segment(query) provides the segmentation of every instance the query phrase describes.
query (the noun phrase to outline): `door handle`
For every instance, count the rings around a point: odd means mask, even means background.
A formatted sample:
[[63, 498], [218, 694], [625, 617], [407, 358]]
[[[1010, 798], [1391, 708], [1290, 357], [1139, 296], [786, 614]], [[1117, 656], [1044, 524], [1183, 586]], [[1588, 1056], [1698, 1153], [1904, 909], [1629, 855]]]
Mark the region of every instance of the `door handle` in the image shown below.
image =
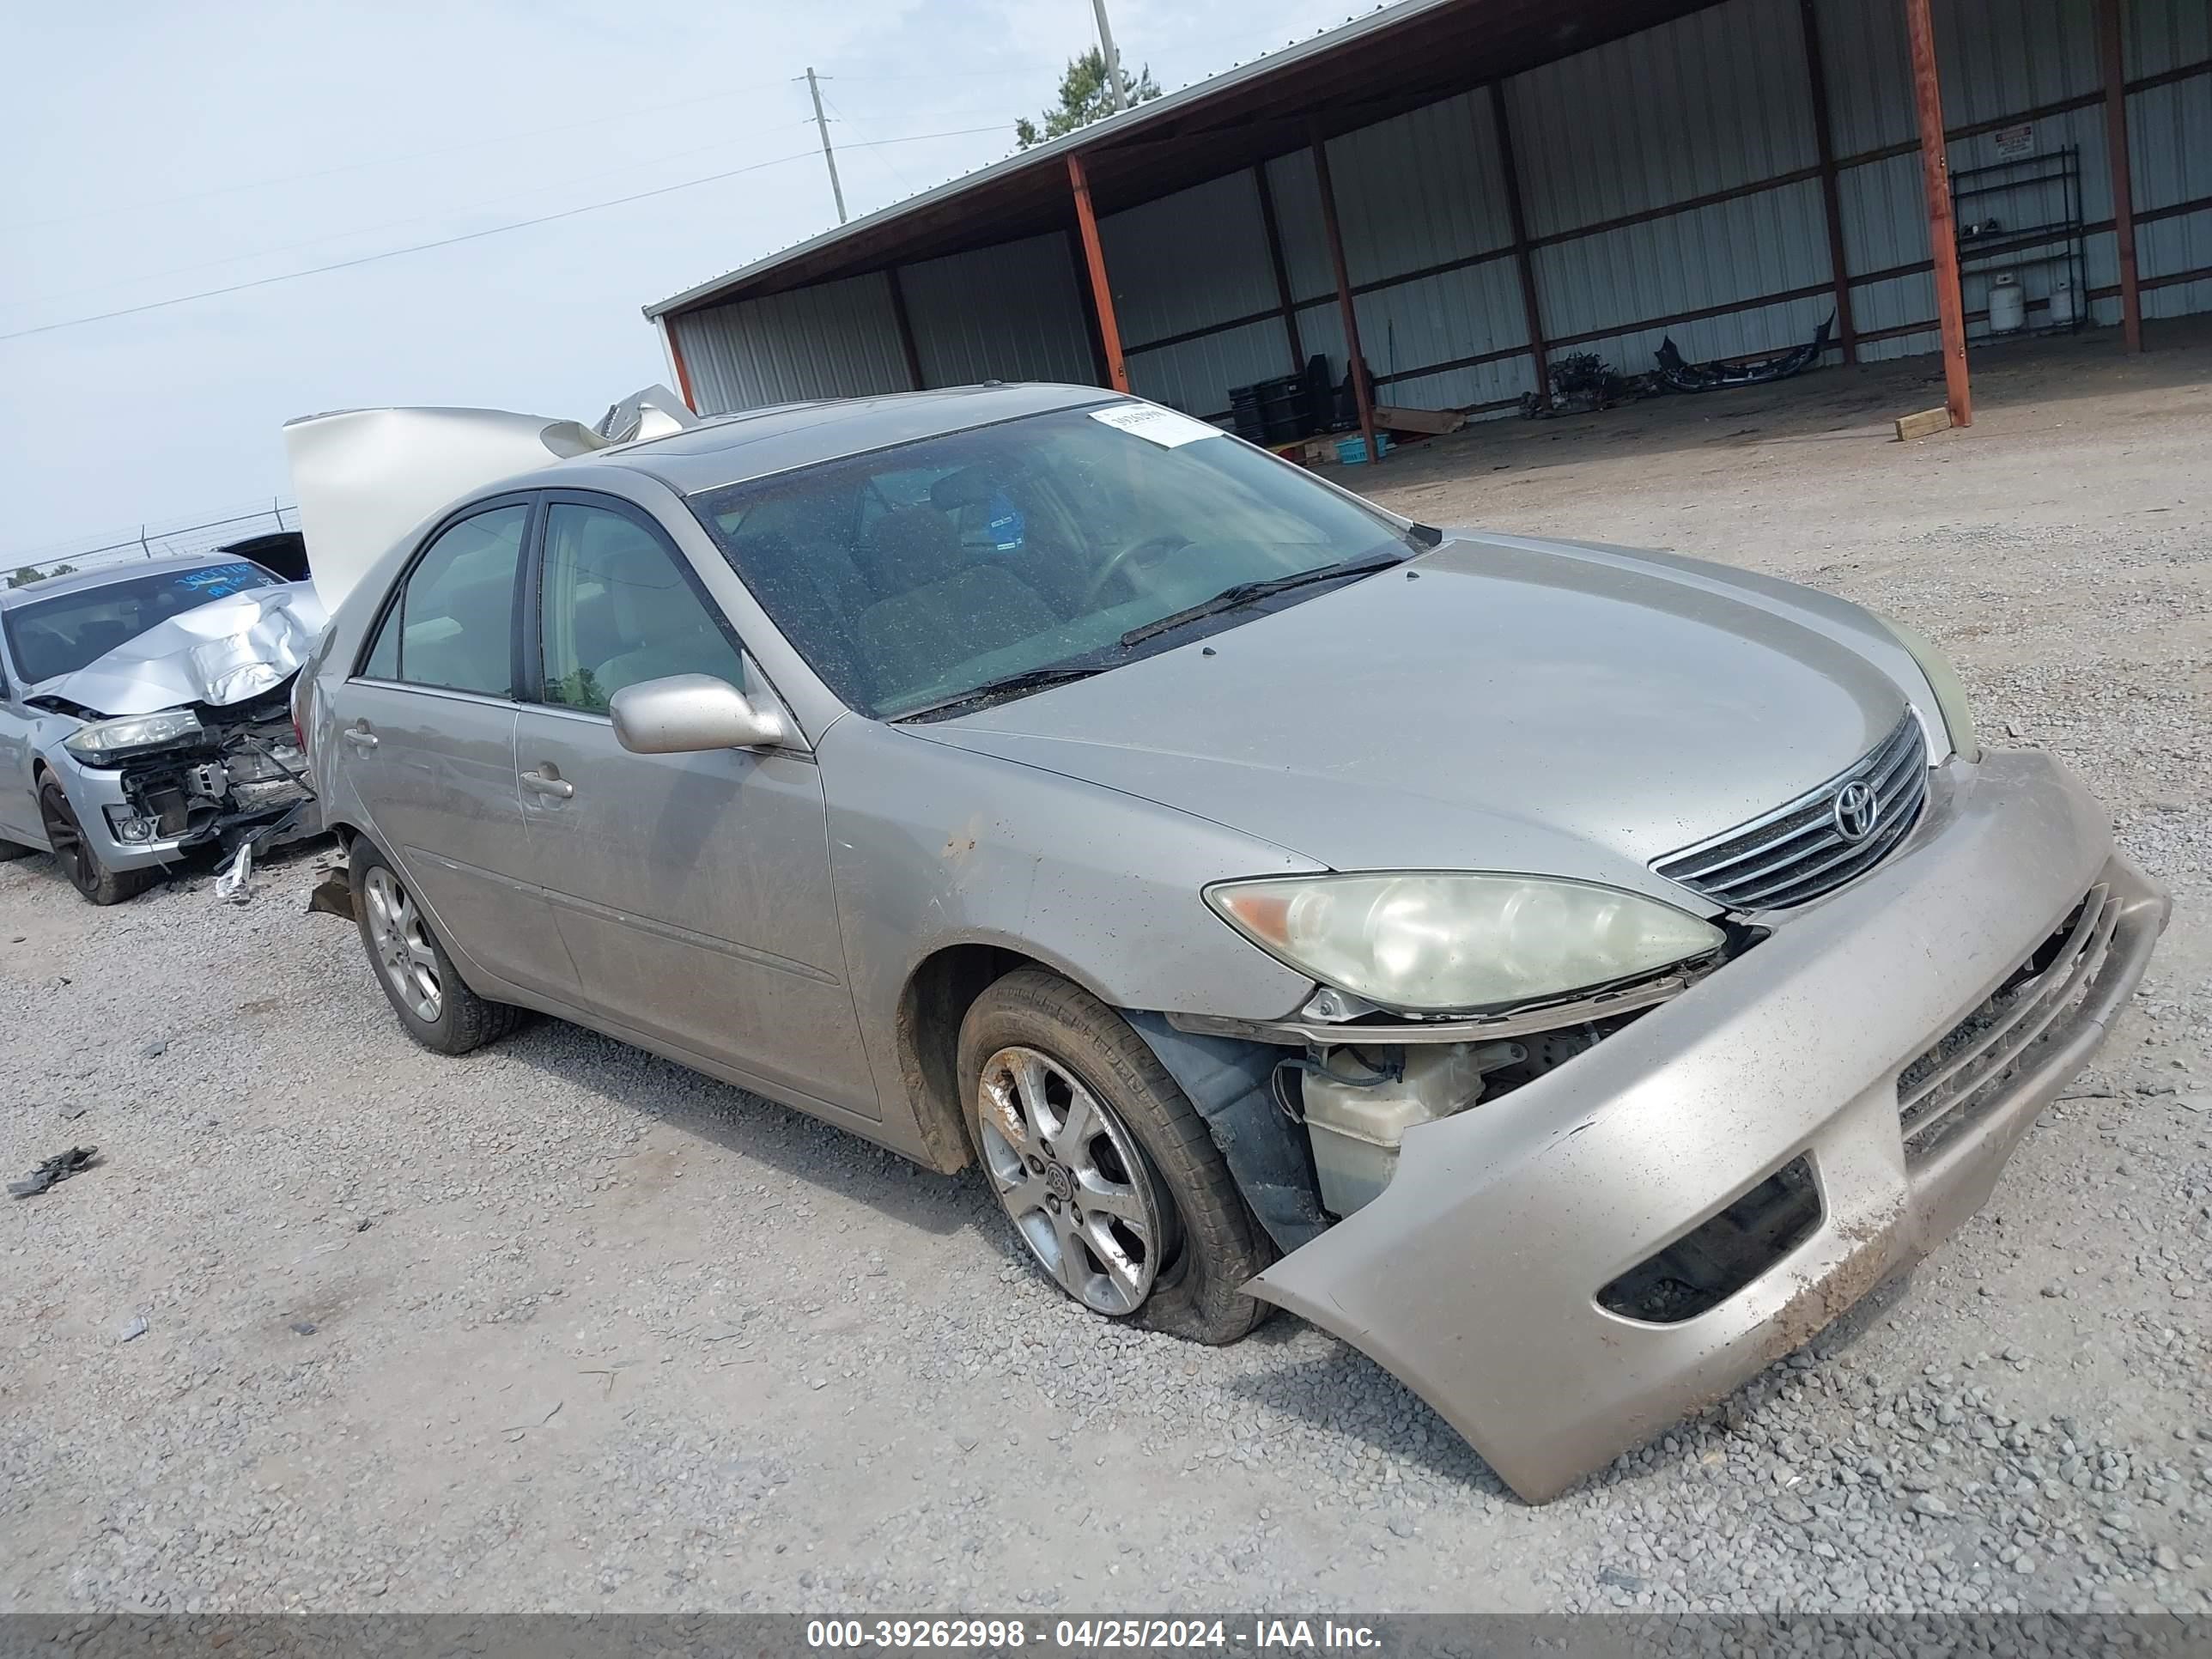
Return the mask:
[[356, 727], [344, 729], [342, 732], [343, 737], [359, 750], [365, 751], [375, 748], [380, 741], [377, 736], [366, 729]]
[[525, 787], [535, 793], [562, 799], [573, 798], [575, 790], [573, 783], [556, 777], [549, 777], [536, 770], [526, 770], [520, 773], [520, 781]]

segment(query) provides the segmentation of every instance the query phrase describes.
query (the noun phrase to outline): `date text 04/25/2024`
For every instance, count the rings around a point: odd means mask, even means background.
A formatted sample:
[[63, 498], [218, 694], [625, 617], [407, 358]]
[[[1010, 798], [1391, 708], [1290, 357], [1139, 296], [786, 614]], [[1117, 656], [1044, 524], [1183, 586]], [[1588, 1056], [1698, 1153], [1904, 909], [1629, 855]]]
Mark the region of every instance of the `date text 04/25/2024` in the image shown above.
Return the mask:
[[1088, 1618], [1039, 1620], [946, 1618], [917, 1620], [818, 1619], [807, 1621], [806, 1646], [822, 1650], [959, 1650], [999, 1651], [1032, 1646], [1065, 1651], [1206, 1649], [1254, 1650], [1370, 1650], [1379, 1645], [1379, 1634], [1369, 1625], [1329, 1620], [1259, 1618], [1240, 1622], [1220, 1619]]

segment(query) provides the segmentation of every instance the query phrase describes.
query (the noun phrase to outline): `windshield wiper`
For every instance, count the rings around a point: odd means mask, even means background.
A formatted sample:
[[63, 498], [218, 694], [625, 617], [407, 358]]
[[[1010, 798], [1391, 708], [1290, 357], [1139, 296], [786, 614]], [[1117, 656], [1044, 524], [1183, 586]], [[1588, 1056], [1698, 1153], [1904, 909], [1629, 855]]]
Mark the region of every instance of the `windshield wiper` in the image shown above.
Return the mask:
[[1278, 577], [1237, 583], [1198, 603], [1131, 629], [1119, 637], [1123, 647], [1133, 646], [1188, 623], [1218, 615], [1297, 587], [1366, 574], [1399, 564], [1411, 555], [1395, 553], [1369, 556]]
[[1036, 668], [990, 680], [944, 701], [894, 718], [895, 723], [932, 719], [963, 710], [978, 705], [1093, 677], [1115, 664], [1066, 664]]

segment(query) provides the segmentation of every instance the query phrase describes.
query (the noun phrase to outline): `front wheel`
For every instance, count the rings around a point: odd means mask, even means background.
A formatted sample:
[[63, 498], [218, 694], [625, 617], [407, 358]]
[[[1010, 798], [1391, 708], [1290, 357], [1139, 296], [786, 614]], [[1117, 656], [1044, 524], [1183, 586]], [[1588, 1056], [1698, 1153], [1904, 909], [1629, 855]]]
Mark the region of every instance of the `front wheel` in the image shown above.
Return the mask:
[[88, 839], [62, 785], [50, 775], [40, 787], [39, 799], [42, 824], [58, 866], [82, 898], [97, 906], [110, 906], [125, 902], [150, 884], [155, 872], [141, 870], [114, 871], [104, 865]]
[[1271, 1259], [1267, 1240], [1243, 1202], [1205, 1122], [1142, 1038], [1117, 1014], [1079, 988], [1042, 969], [1023, 969], [994, 982], [970, 1008], [960, 1032], [958, 1070], [969, 1130], [994, 1194], [1040, 1268], [1073, 1297], [1094, 1311], [1211, 1345], [1240, 1339], [1267, 1315], [1268, 1307], [1238, 1289]]

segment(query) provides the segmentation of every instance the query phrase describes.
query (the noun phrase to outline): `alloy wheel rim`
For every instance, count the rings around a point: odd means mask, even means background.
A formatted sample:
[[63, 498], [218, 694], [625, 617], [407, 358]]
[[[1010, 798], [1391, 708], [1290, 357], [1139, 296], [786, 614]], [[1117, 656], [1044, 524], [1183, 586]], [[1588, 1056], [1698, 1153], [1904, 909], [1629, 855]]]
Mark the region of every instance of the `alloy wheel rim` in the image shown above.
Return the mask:
[[981, 1070], [978, 1113], [984, 1162], [1000, 1202], [1040, 1265], [1070, 1295], [1097, 1312], [1118, 1316], [1135, 1311], [1153, 1287], [1164, 1254], [1163, 1209], [1135, 1139], [1107, 1103], [1065, 1065], [1036, 1049], [1012, 1045], [990, 1056]]
[[422, 919], [408, 892], [390, 872], [380, 867], [370, 870], [364, 882], [364, 898], [372, 948], [381, 971], [404, 1006], [426, 1024], [434, 1024], [442, 1008], [442, 986], [437, 959]]
[[97, 883], [89, 866], [89, 854], [82, 831], [70, 808], [51, 791], [41, 796], [41, 806], [52, 853], [73, 885], [82, 892], [88, 892]]

